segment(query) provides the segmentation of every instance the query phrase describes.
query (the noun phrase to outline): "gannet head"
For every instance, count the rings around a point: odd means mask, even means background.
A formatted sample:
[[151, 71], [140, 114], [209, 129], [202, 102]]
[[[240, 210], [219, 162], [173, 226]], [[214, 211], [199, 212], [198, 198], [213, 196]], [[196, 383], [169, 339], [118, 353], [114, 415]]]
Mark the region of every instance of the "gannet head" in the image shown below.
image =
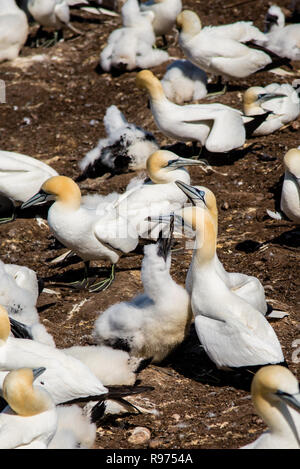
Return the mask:
[[9, 405], [18, 415], [26, 417], [38, 414], [46, 411], [54, 406], [49, 394], [43, 388], [34, 388], [33, 383], [36, 378], [45, 371], [45, 368], [40, 368], [34, 369], [26, 368], [22, 368], [14, 370], [7, 374], [3, 382], [3, 396]]
[[157, 100], [161, 99], [165, 96], [164, 92], [163, 87], [159, 79], [149, 70], [143, 70], [139, 72], [138, 73], [136, 77], [136, 84], [138, 88], [142, 89], [146, 89], [149, 94], [151, 99], [157, 99]]
[[285, 169], [295, 176], [298, 179], [300, 179], [300, 149], [296, 148], [292, 149], [291, 149], [285, 154], [284, 159], [284, 163]]
[[254, 86], [247, 89], [244, 94], [243, 99], [243, 106], [244, 114], [248, 116], [260, 114], [267, 112], [261, 106], [263, 103], [273, 99], [277, 99], [282, 98], [287, 96], [283, 94], [267, 93], [263, 87]]
[[194, 160], [190, 158], [183, 158], [174, 153], [170, 151], [164, 150], [158, 150], [150, 155], [147, 160], [146, 165], [149, 177], [154, 183], [159, 184], [174, 182], [180, 175], [174, 171], [186, 166], [199, 165], [202, 163], [198, 160]]
[[53, 176], [45, 181], [41, 187], [40, 191], [27, 201], [23, 203], [21, 207], [22, 209], [38, 204], [42, 203], [48, 200], [56, 200], [62, 203], [70, 208], [76, 209], [80, 207], [81, 193], [79, 187], [71, 178], [64, 176]]
[[201, 31], [202, 27], [200, 19], [198, 15], [194, 12], [190, 10], [184, 10], [180, 13], [179, 13], [176, 19], [176, 26], [178, 30], [184, 34], [188, 35], [193, 36], [197, 34]]
[[6, 342], [10, 334], [11, 330], [9, 318], [6, 308], [4, 306], [0, 305], [0, 345]]
[[261, 401], [265, 401], [265, 407], [268, 403], [273, 405], [282, 401], [300, 411], [300, 389], [298, 380], [296, 378], [288, 368], [278, 365], [271, 365], [260, 368], [259, 370], [255, 375], [252, 381], [251, 388], [251, 392], [254, 405], [257, 409], [258, 413], [262, 416], [264, 406]]

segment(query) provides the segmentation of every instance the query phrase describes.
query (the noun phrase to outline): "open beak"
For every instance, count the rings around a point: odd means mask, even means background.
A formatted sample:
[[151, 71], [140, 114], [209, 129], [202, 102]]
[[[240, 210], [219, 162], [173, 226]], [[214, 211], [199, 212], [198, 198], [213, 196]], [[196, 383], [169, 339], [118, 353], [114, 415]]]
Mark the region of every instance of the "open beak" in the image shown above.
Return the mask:
[[177, 180], [176, 182], [175, 180], [176, 185], [186, 194], [188, 198], [192, 203], [195, 206], [200, 199], [206, 206], [205, 199], [205, 192], [202, 190], [196, 188], [181, 181]]
[[39, 192], [26, 201], [21, 205], [21, 209], [24, 209], [34, 205], [39, 205], [44, 203], [49, 200], [51, 200], [53, 196], [49, 194], [42, 190], [39, 191]]
[[203, 161], [199, 160], [191, 159], [193, 158], [188, 158], [178, 157], [178, 159], [170, 160], [168, 163], [168, 168], [176, 169], [177, 168], [185, 166], [200, 165], [204, 166], [203, 165]]
[[279, 390], [276, 394], [280, 399], [286, 403], [291, 406], [296, 410], [300, 412], [300, 392], [295, 394], [290, 394]]
[[284, 94], [268, 93], [263, 94], [259, 95], [258, 100], [256, 100], [260, 103], [263, 103], [273, 99], [284, 98], [285, 98], [288, 96]]
[[46, 369], [45, 367], [38, 367], [40, 368], [36, 368], [32, 370], [33, 372], [34, 380], [43, 373]]

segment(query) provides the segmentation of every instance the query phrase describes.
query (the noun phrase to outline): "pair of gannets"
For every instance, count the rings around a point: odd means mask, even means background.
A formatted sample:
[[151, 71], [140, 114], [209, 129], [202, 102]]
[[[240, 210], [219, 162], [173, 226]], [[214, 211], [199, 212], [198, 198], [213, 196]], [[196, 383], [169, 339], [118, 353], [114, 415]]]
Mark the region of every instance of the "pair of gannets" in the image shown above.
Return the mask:
[[82, 173], [80, 178], [100, 176], [106, 173], [116, 174], [124, 172], [128, 169], [135, 170], [146, 169], [146, 159], [155, 151], [160, 149], [153, 134], [145, 130], [141, 127], [127, 121], [124, 115], [115, 105], [111, 105], [106, 111], [103, 121], [107, 136], [99, 140], [97, 145], [94, 149], [90, 150], [80, 162], [79, 166]]
[[267, 135], [279, 129], [284, 125], [296, 119], [300, 113], [300, 102], [298, 93], [292, 85], [273, 83], [264, 87], [254, 86], [256, 87], [251, 87], [244, 93], [243, 100], [243, 111], [245, 116], [244, 122], [251, 122], [251, 116], [258, 116], [270, 112], [270, 113], [264, 120], [251, 134], [255, 136], [262, 135]]
[[165, 95], [162, 84], [158, 78], [149, 70], [143, 70], [137, 74], [136, 81], [137, 86], [142, 89], [146, 89], [150, 97], [150, 105], [153, 117], [156, 124], [160, 131], [166, 135], [177, 140], [199, 142], [210, 152], [226, 152], [242, 146], [245, 142], [246, 134], [241, 113], [237, 110], [219, 103], [203, 104], [178, 105], [168, 100]]
[[252, 398], [254, 407], [257, 413], [264, 421], [268, 425], [268, 430], [252, 443], [242, 447], [241, 449], [300, 449], [300, 384], [294, 375], [285, 367], [273, 365], [274, 366], [264, 366], [254, 376], [251, 387]]
[[175, 282], [170, 275], [171, 256], [170, 252], [172, 237], [172, 227], [169, 237], [163, 238], [162, 233], [156, 244], [152, 244], [144, 246], [144, 257], [142, 263], [141, 277], [143, 284], [144, 292], [129, 301], [115, 304], [100, 314], [95, 323], [93, 336], [99, 344], [106, 344], [129, 351], [129, 355], [151, 359], [155, 362], [160, 362], [183, 341], [188, 331], [191, 320], [190, 298], [186, 290]]
[[143, 3], [140, 3], [140, 10], [145, 12], [149, 11], [153, 12], [155, 16], [153, 22], [153, 28], [156, 36], [162, 36], [166, 42], [165, 36], [170, 33], [172, 29], [175, 24], [176, 18], [180, 12], [182, 8], [182, 0], [149, 0]]
[[197, 67], [189, 61], [184, 59], [179, 59], [168, 65], [166, 72], [161, 81], [166, 97], [171, 101], [177, 104], [182, 104], [186, 102], [199, 100], [203, 98], [207, 95], [207, 77], [205, 72], [198, 67]]
[[180, 32], [179, 37], [179, 44], [186, 58], [199, 67], [209, 73], [221, 77], [227, 82], [231, 78], [244, 78], [272, 64], [272, 57], [263, 51], [248, 47], [245, 43], [252, 41], [266, 41], [264, 34], [250, 22], [246, 22], [242, 21], [227, 25], [202, 27], [200, 19], [195, 12], [188, 10], [184, 10], [178, 15], [176, 23]]
[[154, 12], [140, 12], [139, 5], [137, 0], [128, 0], [121, 9], [123, 26], [115, 30], [109, 35], [107, 43], [100, 55], [100, 64], [103, 70], [107, 72], [112, 70], [129, 71], [138, 68], [144, 68], [156, 66], [168, 60], [169, 56], [166, 51], [153, 48], [156, 38], [153, 30], [152, 23], [154, 16]]
[[[128, 253], [136, 248], [139, 236], [148, 236], [149, 225], [145, 218], [154, 214], [158, 214], [180, 208], [187, 199], [175, 184], [176, 178], [189, 183], [190, 177], [183, 165], [198, 165], [202, 163], [197, 160], [186, 159], [167, 151], [158, 151], [151, 155], [147, 161], [148, 173], [152, 181], [139, 184], [129, 189], [122, 195], [116, 196], [113, 204], [107, 204], [105, 196], [101, 206], [97, 204], [97, 197], [93, 207], [81, 204], [81, 195], [79, 187], [72, 179], [62, 176], [58, 176], [48, 179], [42, 186], [38, 193], [22, 205], [23, 208], [54, 198], [55, 202], [48, 211], [48, 224], [55, 237], [65, 246], [77, 254], [84, 261], [86, 276], [90, 260], [109, 260], [114, 267], [122, 253]], [[112, 272], [110, 278], [91, 287], [92, 292], [109, 286], [114, 277]]]
[[257, 306], [253, 306], [241, 296], [237, 295], [229, 286], [225, 275], [220, 275], [220, 266], [216, 257], [216, 244], [217, 232], [216, 217], [206, 199], [206, 191], [202, 190], [197, 193], [193, 190], [179, 182], [179, 187], [183, 188], [186, 194], [191, 193], [192, 200], [197, 196], [199, 200], [198, 204], [185, 208], [178, 212], [185, 222], [191, 226], [196, 233], [196, 237], [191, 269], [191, 305], [195, 320], [195, 328], [201, 344], [210, 358], [218, 368], [236, 368], [248, 366], [260, 366], [268, 364], [275, 364], [284, 363], [284, 358], [279, 341], [273, 329]]
[[268, 214], [275, 219], [281, 219], [286, 217], [297, 224], [300, 224], [300, 148], [296, 148], [288, 151], [285, 155], [283, 160], [285, 171], [281, 194], [280, 205], [281, 212], [274, 212], [267, 210]]
[[[285, 25], [285, 17], [283, 12], [280, 7], [276, 5], [272, 5], [268, 10], [265, 19], [265, 41], [262, 42], [268, 49], [282, 57], [287, 57], [293, 60], [300, 60], [300, 23]], [[258, 45], [262, 43], [257, 40]]]
[[27, 18], [25, 13], [19, 8], [14, 0], [1, 0], [0, 5], [0, 62], [7, 60], [13, 60], [18, 56], [28, 37], [29, 29]]

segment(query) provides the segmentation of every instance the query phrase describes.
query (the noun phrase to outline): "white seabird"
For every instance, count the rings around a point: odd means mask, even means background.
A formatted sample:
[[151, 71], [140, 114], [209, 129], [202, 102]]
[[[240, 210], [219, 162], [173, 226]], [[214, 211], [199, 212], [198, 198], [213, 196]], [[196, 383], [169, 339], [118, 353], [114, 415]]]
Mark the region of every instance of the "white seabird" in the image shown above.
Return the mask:
[[1, 0], [0, 7], [0, 62], [17, 58], [28, 37], [29, 29], [27, 18], [25, 13], [19, 8], [14, 0]]

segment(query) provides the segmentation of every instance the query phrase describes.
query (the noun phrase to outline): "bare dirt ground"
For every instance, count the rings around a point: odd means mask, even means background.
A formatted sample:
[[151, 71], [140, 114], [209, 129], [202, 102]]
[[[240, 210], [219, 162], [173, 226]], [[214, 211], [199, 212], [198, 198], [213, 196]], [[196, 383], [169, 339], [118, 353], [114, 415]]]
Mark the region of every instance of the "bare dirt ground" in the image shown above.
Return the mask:
[[[75, 11], [73, 17], [74, 25], [83, 29], [84, 35], [79, 37], [66, 30], [65, 41], [47, 49], [25, 46], [22, 57], [46, 54], [43, 60], [27, 67], [7, 64], [0, 65], [0, 78], [6, 82], [6, 104], [1, 104], [0, 123], [0, 149], [28, 154], [50, 164], [61, 174], [75, 178], [79, 175], [78, 162], [105, 134], [102, 120], [108, 106], [116, 104], [129, 120], [153, 132], [161, 145], [177, 143], [164, 137], [155, 126], [145, 94], [135, 87], [135, 71], [115, 77], [98, 71], [99, 55], [110, 32], [120, 25], [120, 19]], [[279, 182], [283, 172], [282, 159], [287, 149], [299, 146], [299, 128], [294, 125], [266, 137], [256, 139], [263, 147], [262, 151], [271, 158], [249, 153], [242, 157], [226, 156], [209, 161], [218, 172], [205, 173], [199, 168], [190, 169], [192, 184], [202, 184], [213, 190], [217, 197], [219, 212], [218, 254], [226, 269], [257, 276], [264, 285], [268, 301], [275, 307], [289, 312], [289, 317], [271, 322], [278, 336], [291, 371], [300, 378], [299, 364], [292, 360], [293, 343], [299, 336], [299, 270], [299, 242], [292, 222], [271, 220], [266, 214], [266, 208], [274, 209], [276, 196], [281, 192]], [[94, 448], [147, 448], [149, 443], [137, 447], [127, 440], [135, 426], [146, 426], [151, 432], [150, 448], [224, 449], [237, 448], [251, 442], [265, 429], [265, 424], [255, 413], [249, 394], [234, 377], [218, 372], [201, 349], [192, 329], [191, 334], [179, 353], [160, 368], [149, 367], [140, 374], [141, 383], [155, 386], [155, 391], [136, 399], [142, 405], [152, 406], [159, 412], [155, 415], [131, 415], [100, 424]], [[58, 347], [92, 343], [91, 334], [95, 318], [110, 305], [118, 301], [129, 299], [142, 290], [140, 271], [142, 256], [141, 250], [121, 259], [117, 267], [116, 280], [109, 289], [101, 293], [56, 289], [58, 295], [41, 294], [38, 303], [40, 318], [54, 338]], [[49, 261], [64, 251], [55, 242], [46, 224], [40, 227], [32, 214], [23, 212], [15, 221], [1, 226], [0, 256], [4, 262], [25, 265], [35, 270], [49, 287], [54, 276], [66, 281], [81, 275], [83, 264], [78, 262], [51, 267]], [[254, 0], [246, 2], [213, 0], [208, 2], [183, 0], [184, 8], [194, 9], [200, 16], [204, 24], [223, 24], [241, 20], [252, 20], [257, 27], [263, 28], [263, 19], [269, 3], [263, 0]], [[285, 78], [269, 73], [261, 73], [233, 83], [227, 94], [215, 100], [241, 109], [241, 92], [250, 85], [266, 85], [274, 81], [291, 83], [292, 77]], [[122, 192], [135, 173], [131, 172], [106, 179], [88, 179], [80, 183], [82, 193], [95, 192], [106, 194], [114, 190]], [[174, 278], [183, 285], [191, 258], [191, 251], [182, 250], [173, 255], [172, 272]], [[176, 43], [175, 31], [169, 38], [169, 52], [171, 56], [184, 57]], [[152, 70], [160, 77], [164, 74], [167, 63]], [[277, 0], [278, 5], [288, 7], [289, 1]], [[108, 266], [98, 264], [104, 277]], [[37, 30], [32, 25], [31, 40]], [[46, 212], [41, 211], [46, 220]]]

